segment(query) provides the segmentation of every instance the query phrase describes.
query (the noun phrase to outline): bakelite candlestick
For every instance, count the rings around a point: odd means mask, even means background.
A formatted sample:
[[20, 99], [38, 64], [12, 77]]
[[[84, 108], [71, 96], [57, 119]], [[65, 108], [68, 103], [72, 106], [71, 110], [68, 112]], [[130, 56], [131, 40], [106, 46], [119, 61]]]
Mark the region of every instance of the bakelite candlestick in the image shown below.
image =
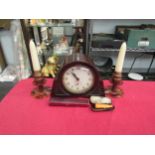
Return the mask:
[[111, 82], [112, 84], [112, 86], [111, 86], [105, 90], [105, 94], [108, 94], [115, 97], [119, 97], [123, 95], [123, 91], [120, 87], [119, 89], [119, 84], [120, 86], [123, 82], [122, 81], [122, 73], [116, 72], [114, 72], [112, 76]]
[[33, 89], [31, 93], [32, 96], [39, 99], [45, 97], [45, 96], [49, 96], [51, 91], [50, 88], [44, 86], [45, 82], [45, 78], [42, 76], [41, 71], [35, 71], [34, 74], [34, 79], [33, 84], [37, 87]]

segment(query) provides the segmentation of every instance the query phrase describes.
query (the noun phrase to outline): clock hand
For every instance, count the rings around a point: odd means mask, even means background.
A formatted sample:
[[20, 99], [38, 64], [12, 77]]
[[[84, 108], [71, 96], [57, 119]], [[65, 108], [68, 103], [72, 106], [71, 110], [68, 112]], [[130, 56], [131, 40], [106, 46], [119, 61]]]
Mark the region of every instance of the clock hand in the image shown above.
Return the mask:
[[71, 72], [71, 73], [76, 80], [79, 81], [79, 79], [75, 73]]

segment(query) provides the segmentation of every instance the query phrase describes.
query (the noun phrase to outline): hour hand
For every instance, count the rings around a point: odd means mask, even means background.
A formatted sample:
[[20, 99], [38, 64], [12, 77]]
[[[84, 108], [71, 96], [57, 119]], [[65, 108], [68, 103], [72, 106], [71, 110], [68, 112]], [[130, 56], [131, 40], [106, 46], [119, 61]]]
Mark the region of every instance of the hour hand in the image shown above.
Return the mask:
[[79, 79], [75, 73], [73, 72], [71, 72], [71, 73], [76, 80], [79, 81]]

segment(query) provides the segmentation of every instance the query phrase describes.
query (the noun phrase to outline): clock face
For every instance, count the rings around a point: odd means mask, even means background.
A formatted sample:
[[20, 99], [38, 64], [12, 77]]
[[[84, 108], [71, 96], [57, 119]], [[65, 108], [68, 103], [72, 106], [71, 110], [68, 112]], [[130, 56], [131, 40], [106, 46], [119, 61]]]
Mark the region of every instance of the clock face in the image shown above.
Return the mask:
[[82, 94], [87, 92], [92, 89], [92, 88], [94, 85], [95, 78], [93, 73], [91, 69], [86, 66], [82, 65], [76, 65], [74, 66], [73, 66], [67, 69], [64, 73], [62, 77], [62, 83], [66, 90], [71, 93], [76, 94]]

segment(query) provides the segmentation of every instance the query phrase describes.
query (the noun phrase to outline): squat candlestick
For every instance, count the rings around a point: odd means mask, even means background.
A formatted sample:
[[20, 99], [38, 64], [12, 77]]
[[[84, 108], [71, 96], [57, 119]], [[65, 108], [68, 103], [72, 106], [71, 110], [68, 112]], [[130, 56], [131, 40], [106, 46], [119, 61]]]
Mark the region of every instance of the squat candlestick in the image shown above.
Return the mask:
[[50, 88], [44, 86], [45, 82], [45, 79], [42, 75], [40, 71], [35, 71], [34, 74], [34, 79], [33, 83], [36, 87], [33, 91], [32, 89], [31, 95], [35, 97], [36, 98], [42, 98], [49, 95], [50, 93]]
[[119, 97], [123, 95], [123, 91], [120, 87], [119, 89], [119, 84], [120, 86], [123, 82], [122, 81], [122, 73], [118, 72], [114, 72], [112, 76], [111, 82], [112, 84], [113, 85], [105, 90], [105, 94], [107, 94], [111, 95], [115, 97]]

